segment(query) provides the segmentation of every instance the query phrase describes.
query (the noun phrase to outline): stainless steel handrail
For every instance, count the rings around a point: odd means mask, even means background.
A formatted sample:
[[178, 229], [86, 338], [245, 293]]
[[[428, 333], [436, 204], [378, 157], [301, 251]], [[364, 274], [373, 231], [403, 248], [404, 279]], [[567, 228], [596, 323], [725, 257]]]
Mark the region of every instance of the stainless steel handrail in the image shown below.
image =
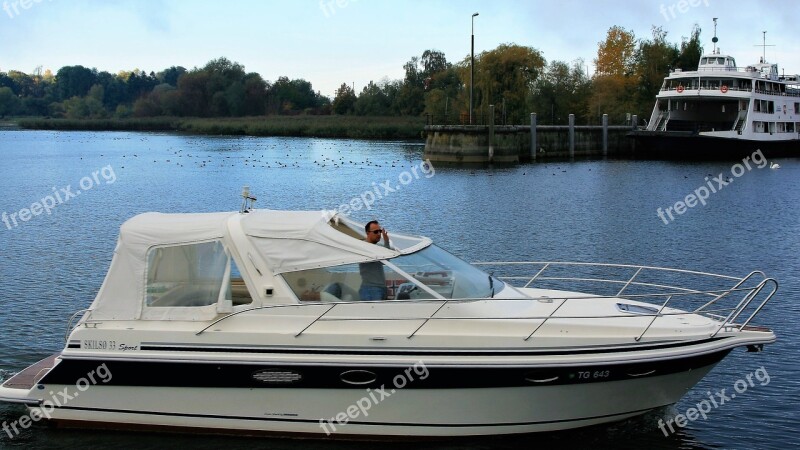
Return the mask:
[[[91, 309], [83, 309], [78, 311], [77, 311], [71, 315], [68, 321], [67, 328], [64, 339], [65, 343], [67, 343], [70, 334], [74, 328], [72, 325], [72, 323], [78, 315], [83, 314], [87, 312], [91, 313]], [[78, 325], [77, 323], [76, 326]]]
[[[742, 278], [725, 275], [690, 270], [637, 265], [571, 262], [480, 262], [473, 265], [506, 267], [538, 266], [534, 277], [520, 276], [497, 277], [503, 280], [527, 280], [523, 287], [529, 288], [536, 282], [586, 282], [624, 285], [615, 295], [603, 295], [594, 293], [578, 296], [573, 295], [561, 298], [547, 297], [551, 301], [563, 301], [547, 315], [539, 317], [498, 317], [436, 316], [446, 305], [472, 302], [531, 301], [537, 298], [478, 298], [395, 300], [388, 302], [367, 302], [373, 303], [388, 303], [439, 304], [432, 313], [418, 316], [400, 317], [326, 317], [338, 305], [357, 304], [362, 305], [366, 302], [355, 301], [327, 303], [300, 303], [263, 305], [234, 312], [217, 319], [196, 333], [198, 335], [230, 317], [255, 311], [282, 308], [301, 308], [329, 306], [322, 313], [315, 313], [315, 318], [294, 336], [300, 336], [317, 322], [334, 321], [423, 321], [407, 338], [411, 338], [432, 321], [451, 320], [543, 320], [524, 340], [529, 340], [550, 319], [602, 319], [620, 317], [653, 317], [641, 333], [634, 340], [640, 341], [658, 318], [677, 315], [699, 314], [721, 323], [712, 336], [727, 327], [742, 329], [749, 324], [777, 292], [778, 284], [774, 279], [768, 278], [760, 271], [754, 271]], [[583, 300], [600, 298], [641, 299], [652, 299], [665, 298], [657, 312], [600, 316], [554, 316], [568, 300]], [[666, 284], [640, 280], [650, 271], [665, 274], [707, 277], [718, 282], [737, 281], [732, 287], [704, 290], [675, 284], [671, 281]], [[631, 269], [635, 272], [632, 276], [623, 278], [619, 276], [591, 277], [556, 277], [546, 276], [549, 269], [555, 271], [569, 267]], [[687, 296], [690, 302], [695, 295], [713, 297], [713, 299], [694, 309], [681, 309], [665, 312], [669, 304]], [[769, 283], [773, 288], [741, 325], [735, 323], [762, 292]], [[739, 293], [744, 295], [732, 309], [721, 304], [721, 300]], [[623, 292], [633, 287], [656, 289], [660, 291], [643, 293], [627, 293], [621, 298]], [[751, 286], [744, 286], [751, 281], [756, 282], [760, 277], [759, 282]]]

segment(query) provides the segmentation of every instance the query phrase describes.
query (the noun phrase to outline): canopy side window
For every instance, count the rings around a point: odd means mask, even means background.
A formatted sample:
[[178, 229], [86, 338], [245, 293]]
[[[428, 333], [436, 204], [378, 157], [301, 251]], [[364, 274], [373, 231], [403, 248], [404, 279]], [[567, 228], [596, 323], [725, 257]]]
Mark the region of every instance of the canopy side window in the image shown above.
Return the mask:
[[229, 281], [226, 285], [227, 287], [224, 298], [231, 301], [233, 306], [248, 304], [252, 303], [253, 299], [248, 289], [240, 272], [233, 259], [231, 259], [231, 265]]
[[215, 304], [219, 299], [223, 283], [229, 281], [230, 258], [221, 241], [153, 248], [148, 253], [146, 292], [145, 303], [147, 307], [200, 307]]
[[[287, 273], [282, 275], [298, 299], [302, 302], [341, 302], [361, 301], [360, 291], [365, 282], [366, 273], [373, 272], [365, 269], [364, 265], [375, 265], [383, 271], [384, 277], [382, 281], [386, 288], [386, 300], [405, 299], [428, 299], [433, 297], [423, 290], [416, 288], [408, 279], [392, 270], [378, 261], [364, 263], [343, 265], [339, 266], [305, 270]], [[366, 284], [374, 285], [378, 280], [369, 279]]]

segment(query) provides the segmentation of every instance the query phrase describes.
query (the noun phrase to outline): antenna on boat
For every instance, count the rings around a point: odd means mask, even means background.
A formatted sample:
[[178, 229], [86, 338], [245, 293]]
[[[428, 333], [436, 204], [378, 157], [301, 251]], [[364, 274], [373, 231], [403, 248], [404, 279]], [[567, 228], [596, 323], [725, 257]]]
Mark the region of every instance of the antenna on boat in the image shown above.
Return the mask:
[[763, 31], [763, 43], [759, 45], [755, 45], [755, 46], [764, 48], [763, 49], [763, 54], [762, 58], [761, 63], [766, 64], [767, 60], [766, 59], [766, 47], [775, 47], [775, 45], [767, 45], [766, 42], [766, 35], [767, 31]]
[[714, 26], [714, 36], [712, 39], [712, 43], [714, 44], [713, 49], [713, 54], [717, 54], [717, 47], [716, 45], [719, 40], [717, 36], [717, 22], [718, 18], [714, 17], [716, 18], [713, 18]]
[[254, 208], [254, 204], [257, 200], [256, 198], [251, 196], [249, 186], [245, 185], [243, 188], [242, 193], [243, 203], [240, 212], [243, 214], [248, 213]]

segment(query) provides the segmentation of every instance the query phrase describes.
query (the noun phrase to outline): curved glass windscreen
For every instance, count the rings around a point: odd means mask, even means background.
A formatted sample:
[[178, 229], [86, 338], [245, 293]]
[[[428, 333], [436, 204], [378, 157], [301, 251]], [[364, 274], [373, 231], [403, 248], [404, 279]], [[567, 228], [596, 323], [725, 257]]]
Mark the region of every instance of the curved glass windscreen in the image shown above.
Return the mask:
[[[389, 266], [380, 261], [374, 261], [290, 272], [281, 274], [300, 302], [317, 302], [403, 300], [419, 300], [437, 298], [404, 275], [406, 274], [446, 299], [492, 297], [504, 288], [504, 283], [435, 246], [431, 245], [423, 250], [408, 255], [392, 258]], [[397, 272], [391, 267], [397, 267], [402, 273]]]
[[[394, 258], [390, 262], [445, 298], [488, 298], [501, 291], [504, 286], [502, 282], [440, 248], [432, 244], [425, 249], [415, 253]], [[418, 295], [428, 295], [411, 283], [398, 288], [398, 299], [408, 298], [413, 299]]]

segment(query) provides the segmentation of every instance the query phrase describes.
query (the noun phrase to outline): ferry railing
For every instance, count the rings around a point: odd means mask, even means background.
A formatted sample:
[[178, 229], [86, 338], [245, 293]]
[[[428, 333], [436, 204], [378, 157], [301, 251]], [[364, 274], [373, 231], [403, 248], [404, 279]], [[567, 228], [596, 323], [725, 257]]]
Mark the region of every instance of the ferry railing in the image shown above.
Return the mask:
[[[466, 298], [450, 299], [442, 298], [386, 301], [380, 302], [344, 301], [328, 303], [316, 302], [258, 306], [241, 310], [219, 318], [195, 334], [199, 335], [221, 322], [235, 316], [256, 311], [284, 308], [323, 308], [321, 312], [315, 313], [294, 336], [299, 337], [315, 324], [324, 321], [419, 321], [423, 322], [406, 338], [411, 339], [432, 322], [447, 320], [516, 320], [541, 321], [523, 340], [528, 341], [547, 323], [555, 319], [597, 319], [651, 317], [634, 340], [640, 341], [659, 318], [692, 314], [702, 315], [718, 323], [710, 337], [714, 337], [722, 330], [744, 330], [772, 298], [777, 291], [778, 282], [759, 271], [754, 271], [742, 278], [696, 271], [648, 266], [570, 262], [503, 262], [499, 263], [478, 263], [474, 265], [517, 269], [534, 267], [533, 275], [524, 276], [513, 274], [496, 277], [510, 284], [518, 283], [519, 287], [530, 288], [537, 284], [580, 285], [582, 294], [563, 297], [547, 297], [548, 302], [560, 302], [549, 314], [538, 316], [518, 316], [480, 317], [440, 315], [445, 306], [478, 302], [540, 301], [545, 297], [511, 298]], [[649, 302], [655, 308], [653, 313], [625, 313], [606, 315], [555, 315], [569, 301], [610, 298]], [[418, 305], [437, 305], [431, 314], [387, 317], [330, 317], [332, 311], [347, 305], [362, 305], [367, 304], [391, 304], [412, 303]], [[560, 276], [559, 271], [575, 268], [593, 270], [628, 270], [630, 275], [613, 277], [600, 275]], [[717, 283], [713, 289], [675, 284], [669, 277], [686, 276]], [[615, 288], [608, 293], [585, 292], [587, 283]], [[683, 304], [696, 303], [699, 299], [704, 299], [699, 307], [687, 308]], [[665, 276], [666, 280], [657, 282], [653, 274]], [[722, 302], [736, 303], [732, 307]], [[748, 315], [752, 305], [758, 305]], [[670, 306], [675, 310], [665, 311]]]

